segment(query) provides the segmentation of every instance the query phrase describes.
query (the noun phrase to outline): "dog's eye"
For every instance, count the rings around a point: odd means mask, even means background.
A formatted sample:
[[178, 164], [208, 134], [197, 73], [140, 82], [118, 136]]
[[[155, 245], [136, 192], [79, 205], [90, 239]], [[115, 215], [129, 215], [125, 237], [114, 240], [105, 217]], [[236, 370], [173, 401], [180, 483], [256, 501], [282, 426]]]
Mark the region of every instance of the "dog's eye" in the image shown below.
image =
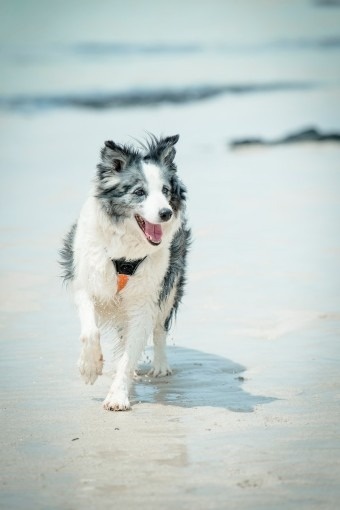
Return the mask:
[[140, 196], [145, 196], [145, 194], [146, 194], [144, 189], [142, 188], [137, 188], [134, 192], [135, 195]]
[[170, 188], [166, 186], [163, 186], [163, 187], [162, 191], [165, 196], [168, 196], [170, 193]]

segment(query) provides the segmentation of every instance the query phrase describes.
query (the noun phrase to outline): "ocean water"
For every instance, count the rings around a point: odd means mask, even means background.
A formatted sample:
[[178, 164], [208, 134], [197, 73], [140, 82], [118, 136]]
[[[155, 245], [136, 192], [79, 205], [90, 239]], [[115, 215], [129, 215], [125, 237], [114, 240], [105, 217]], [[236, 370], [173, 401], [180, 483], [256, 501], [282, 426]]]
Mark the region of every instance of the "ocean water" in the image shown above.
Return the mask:
[[[22, 111], [33, 111], [46, 108], [57, 109], [61, 107], [96, 108], [170, 104], [183, 104], [227, 95], [265, 93], [274, 90], [300, 91], [335, 87], [339, 84], [340, 16], [337, 6], [327, 6], [325, 2], [306, 0], [269, 2], [264, 0], [243, 0], [239, 2], [217, 1], [158, 2], [154, 1], [136, 2], [101, 1], [98, 5], [87, 0], [57, 3], [30, 0], [25, 1], [1, 2], [1, 58], [2, 77], [0, 88], [1, 107]], [[111, 103], [104, 98], [112, 98]]]
[[[103, 141], [110, 138], [124, 142], [143, 137], [147, 131], [168, 134], [181, 133], [177, 158], [181, 175], [189, 189], [189, 212], [195, 239], [191, 261], [192, 301], [189, 294], [189, 324], [196, 321], [194, 309], [208, 306], [203, 297], [198, 305], [194, 296], [209, 293], [214, 280], [205, 280], [204, 274], [219, 274], [221, 266], [229, 269], [220, 281], [233, 283], [243, 304], [236, 300], [239, 315], [249, 298], [249, 314], [258, 306], [257, 292], [263, 281], [262, 259], [272, 264], [273, 279], [266, 277], [268, 293], [262, 313], [275, 302], [277, 309], [289, 308], [292, 290], [285, 279], [287, 272], [301, 272], [313, 253], [311, 271], [321, 272], [320, 245], [337, 254], [336, 232], [339, 210], [338, 146], [315, 144], [251, 152], [233, 151], [229, 144], [236, 139], [254, 137], [273, 139], [311, 127], [327, 133], [340, 131], [340, 8], [337, 2], [299, 0], [272, 2], [266, 0], [165, 2], [76, 1], [56, 3], [30, 0], [1, 2], [0, 56], [2, 75], [0, 83], [1, 184], [2, 279], [3, 283], [2, 312], [6, 313], [44, 309], [51, 284], [59, 306], [64, 300], [59, 292], [57, 257], [60, 240], [76, 217], [87, 194]], [[336, 308], [337, 279], [334, 274], [336, 261], [327, 275], [330, 309]], [[302, 308], [319, 308], [309, 289], [301, 286]], [[234, 309], [234, 299], [223, 285], [218, 289], [223, 308]], [[308, 209], [294, 212], [294, 205], [305, 204]], [[248, 290], [247, 276], [252, 267], [252, 285]], [[278, 285], [285, 298], [273, 297]], [[275, 276], [280, 265], [285, 268], [278, 281]], [[301, 247], [298, 263], [295, 247]], [[293, 249], [283, 246], [283, 238]]]

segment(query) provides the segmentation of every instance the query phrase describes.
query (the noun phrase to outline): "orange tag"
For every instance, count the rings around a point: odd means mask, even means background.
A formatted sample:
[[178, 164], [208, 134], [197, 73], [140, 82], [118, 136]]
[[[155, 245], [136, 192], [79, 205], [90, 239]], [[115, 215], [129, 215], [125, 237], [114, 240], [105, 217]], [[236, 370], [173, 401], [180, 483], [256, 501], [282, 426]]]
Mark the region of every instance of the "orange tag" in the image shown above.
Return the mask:
[[122, 290], [126, 285], [128, 281], [129, 277], [129, 275], [123, 274], [118, 274], [117, 276], [117, 280], [118, 292]]

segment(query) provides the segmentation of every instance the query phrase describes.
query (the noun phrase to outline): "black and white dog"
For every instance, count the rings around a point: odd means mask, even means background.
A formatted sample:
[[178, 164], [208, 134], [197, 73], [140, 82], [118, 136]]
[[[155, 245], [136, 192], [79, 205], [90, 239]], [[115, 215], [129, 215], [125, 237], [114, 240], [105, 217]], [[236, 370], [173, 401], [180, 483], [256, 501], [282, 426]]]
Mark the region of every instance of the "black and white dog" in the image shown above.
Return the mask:
[[166, 358], [166, 335], [182, 297], [185, 281], [186, 257], [190, 240], [190, 230], [186, 227], [185, 210], [186, 189], [178, 177], [174, 160], [178, 135], [159, 139], [151, 134], [149, 139], [139, 149], [107, 141], [101, 152], [101, 161], [98, 165], [93, 189], [81, 212], [77, 223], [73, 226], [65, 239], [61, 253], [64, 279], [71, 282], [80, 318], [82, 348], [78, 364], [80, 372], [85, 382], [93, 384], [102, 371], [103, 359], [100, 342], [100, 330], [109, 327], [118, 332], [120, 352], [117, 370], [112, 385], [104, 402], [104, 408], [108, 410], [126, 410], [130, 408], [129, 391], [135, 368], [149, 337], [153, 334], [154, 348], [153, 370], [149, 373], [155, 377], [172, 374]]

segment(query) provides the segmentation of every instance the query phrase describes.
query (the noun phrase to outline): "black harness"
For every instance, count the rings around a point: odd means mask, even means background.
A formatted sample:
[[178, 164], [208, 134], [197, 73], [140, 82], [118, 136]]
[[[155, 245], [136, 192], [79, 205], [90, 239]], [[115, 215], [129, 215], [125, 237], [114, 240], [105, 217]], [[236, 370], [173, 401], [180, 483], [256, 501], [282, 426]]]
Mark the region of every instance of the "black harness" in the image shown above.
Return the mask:
[[135, 260], [131, 260], [124, 258], [113, 260], [112, 258], [112, 261], [115, 267], [117, 274], [120, 274], [130, 276], [134, 275], [136, 271], [140, 264], [144, 261], [146, 257], [143, 257], [145, 258]]

